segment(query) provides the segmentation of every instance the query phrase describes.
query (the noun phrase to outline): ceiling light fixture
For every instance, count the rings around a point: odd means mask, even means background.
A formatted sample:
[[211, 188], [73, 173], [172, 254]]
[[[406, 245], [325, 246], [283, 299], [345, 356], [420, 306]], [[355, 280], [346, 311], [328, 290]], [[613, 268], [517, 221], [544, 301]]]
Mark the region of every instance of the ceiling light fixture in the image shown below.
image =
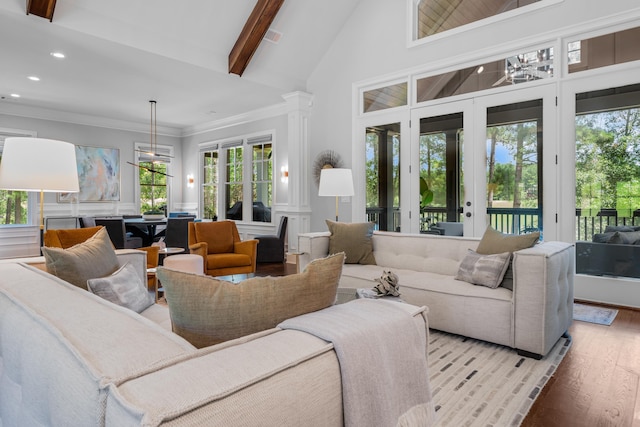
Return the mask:
[[36, 76], [28, 76], [28, 79], [34, 81], [40, 81], [40, 78]]
[[63, 59], [65, 58], [65, 54], [61, 52], [51, 52], [50, 55], [58, 59]]
[[21, 96], [22, 95], [15, 93], [13, 93], [9, 95], [13, 98], [20, 98]]

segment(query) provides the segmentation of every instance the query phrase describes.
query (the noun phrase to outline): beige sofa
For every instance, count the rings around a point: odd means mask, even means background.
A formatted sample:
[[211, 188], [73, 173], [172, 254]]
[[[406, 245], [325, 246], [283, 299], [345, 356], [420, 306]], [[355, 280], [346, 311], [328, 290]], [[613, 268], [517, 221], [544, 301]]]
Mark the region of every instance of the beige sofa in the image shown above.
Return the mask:
[[[573, 284], [575, 269], [573, 245], [561, 242], [546, 242], [513, 253], [513, 291], [503, 287], [495, 289], [475, 285], [455, 279], [461, 261], [470, 249], [475, 250], [480, 242], [479, 238], [452, 237], [423, 234], [407, 234], [375, 231], [372, 238], [373, 252], [377, 265], [346, 264], [343, 268], [339, 292], [354, 291], [358, 288], [372, 288], [385, 269], [398, 274], [401, 298], [411, 304], [428, 306], [429, 310], [429, 326], [435, 329], [492, 342], [515, 348], [523, 355], [539, 358], [546, 354], [571, 325], [573, 308]], [[304, 267], [310, 260], [326, 256], [329, 248], [329, 231], [299, 234], [300, 268]]]
[[[171, 331], [168, 308], [156, 304], [139, 314], [111, 303], [42, 271], [42, 258], [0, 262], [0, 424], [4, 427], [20, 425], [83, 426], [176, 425], [245, 426], [343, 426], [343, 412], [340, 368], [333, 345], [305, 332], [276, 328], [199, 350]], [[143, 251], [118, 250], [120, 264], [129, 261], [136, 265], [143, 281], [145, 260]], [[426, 349], [425, 319], [409, 304], [397, 304], [412, 315], [422, 334], [422, 342]]]

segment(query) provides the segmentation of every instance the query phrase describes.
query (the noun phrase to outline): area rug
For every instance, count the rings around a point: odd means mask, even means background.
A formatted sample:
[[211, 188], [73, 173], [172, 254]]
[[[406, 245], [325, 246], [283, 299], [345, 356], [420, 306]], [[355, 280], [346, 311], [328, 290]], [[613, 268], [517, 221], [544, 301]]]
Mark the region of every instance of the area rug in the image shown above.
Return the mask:
[[576, 320], [608, 326], [612, 324], [619, 310], [609, 308], [583, 304], [575, 303], [574, 302], [573, 319]]
[[513, 349], [495, 344], [432, 330], [430, 334], [428, 354], [430, 381], [437, 418], [436, 426], [501, 426], [520, 426], [536, 398], [564, 357], [571, 345], [571, 338], [561, 338], [546, 357], [540, 360], [519, 356]]

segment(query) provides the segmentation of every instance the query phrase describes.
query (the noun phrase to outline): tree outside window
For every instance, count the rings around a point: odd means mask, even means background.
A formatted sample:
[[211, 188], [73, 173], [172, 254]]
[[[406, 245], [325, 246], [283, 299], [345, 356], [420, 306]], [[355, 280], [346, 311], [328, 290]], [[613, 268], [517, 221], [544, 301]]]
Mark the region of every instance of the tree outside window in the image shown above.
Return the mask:
[[273, 180], [272, 143], [256, 144], [252, 146], [252, 183], [253, 221], [262, 222], [271, 222], [271, 212], [273, 189]]
[[[28, 194], [24, 191], [0, 190], [0, 224], [27, 224], [27, 216]], [[2, 158], [1, 153], [0, 154], [0, 163]]]
[[226, 150], [226, 166], [225, 202], [226, 219], [243, 220], [242, 210], [243, 192], [243, 146], [231, 147]]
[[207, 219], [216, 220], [218, 219], [218, 209], [219, 171], [219, 151], [208, 151], [203, 153], [203, 181], [202, 185], [203, 207], [203, 218]]

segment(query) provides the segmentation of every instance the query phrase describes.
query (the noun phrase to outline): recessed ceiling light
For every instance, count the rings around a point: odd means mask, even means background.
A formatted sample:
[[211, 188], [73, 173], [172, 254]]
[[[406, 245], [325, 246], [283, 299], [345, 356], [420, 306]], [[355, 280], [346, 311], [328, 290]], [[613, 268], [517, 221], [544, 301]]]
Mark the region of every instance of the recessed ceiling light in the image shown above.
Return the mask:
[[12, 97], [15, 98], [20, 98], [20, 95], [15, 93], [13, 93], [9, 95]]
[[51, 52], [50, 55], [56, 58], [60, 59], [64, 59], [65, 57], [65, 55], [61, 52]]
[[28, 76], [28, 79], [34, 81], [40, 81], [40, 78], [36, 76]]

